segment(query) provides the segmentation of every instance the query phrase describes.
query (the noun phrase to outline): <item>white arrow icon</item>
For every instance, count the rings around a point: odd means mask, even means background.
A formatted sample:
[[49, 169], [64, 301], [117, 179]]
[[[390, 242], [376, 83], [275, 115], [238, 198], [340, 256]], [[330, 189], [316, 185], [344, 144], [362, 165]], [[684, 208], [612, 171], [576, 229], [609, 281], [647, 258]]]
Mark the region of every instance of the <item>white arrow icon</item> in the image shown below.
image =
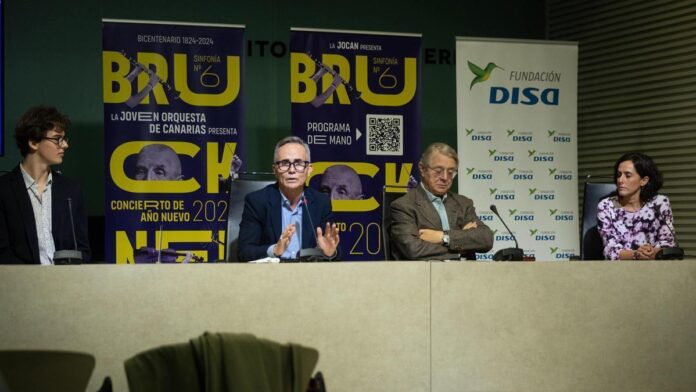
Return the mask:
[[358, 128], [356, 128], [356, 142], [362, 135], [362, 134]]

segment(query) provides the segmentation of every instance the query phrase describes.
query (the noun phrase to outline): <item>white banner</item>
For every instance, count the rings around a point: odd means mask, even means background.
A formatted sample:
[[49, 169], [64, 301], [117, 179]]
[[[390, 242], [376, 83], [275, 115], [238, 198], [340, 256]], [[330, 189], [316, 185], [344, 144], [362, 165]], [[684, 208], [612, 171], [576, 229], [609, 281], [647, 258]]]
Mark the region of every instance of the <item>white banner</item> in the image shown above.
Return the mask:
[[578, 52], [577, 43], [546, 41], [508, 41], [473, 38], [457, 38], [456, 51], [457, 114], [459, 165], [459, 193], [474, 199], [479, 216], [495, 233], [495, 243], [492, 252], [476, 255], [480, 259], [491, 259], [496, 250], [515, 246], [515, 242], [498, 218], [490, 211], [493, 203], [516, 237], [526, 256], [534, 256], [538, 260], [566, 260], [572, 255], [579, 253], [577, 174], [577, 72]]

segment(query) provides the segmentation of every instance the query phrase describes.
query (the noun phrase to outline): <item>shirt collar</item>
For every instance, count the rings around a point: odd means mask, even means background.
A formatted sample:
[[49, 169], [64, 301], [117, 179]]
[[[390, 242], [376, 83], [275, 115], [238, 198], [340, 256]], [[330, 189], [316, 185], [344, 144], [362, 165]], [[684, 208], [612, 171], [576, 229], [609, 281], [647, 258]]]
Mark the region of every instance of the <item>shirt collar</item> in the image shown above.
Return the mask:
[[[25, 185], [27, 189], [30, 188], [35, 185], [38, 185], [31, 175], [28, 174], [23, 167], [24, 166], [20, 163], [19, 165], [23, 178]], [[47, 185], [51, 185], [52, 183], [52, 171], [49, 170], [48, 178], [47, 181]]]
[[422, 182], [420, 184], [423, 190], [425, 191], [426, 195], [431, 202], [435, 202], [436, 200], [440, 200], [444, 203], [447, 197], [447, 193], [444, 194], [441, 198], [433, 194], [426, 188]]
[[[282, 207], [291, 210], [291, 204], [289, 200], [283, 193], [279, 191], [279, 192], [281, 196], [281, 203]], [[305, 197], [303, 192], [300, 197], [300, 199], [296, 207], [296, 209], [300, 207], [301, 207], [302, 203], [304, 203]]]

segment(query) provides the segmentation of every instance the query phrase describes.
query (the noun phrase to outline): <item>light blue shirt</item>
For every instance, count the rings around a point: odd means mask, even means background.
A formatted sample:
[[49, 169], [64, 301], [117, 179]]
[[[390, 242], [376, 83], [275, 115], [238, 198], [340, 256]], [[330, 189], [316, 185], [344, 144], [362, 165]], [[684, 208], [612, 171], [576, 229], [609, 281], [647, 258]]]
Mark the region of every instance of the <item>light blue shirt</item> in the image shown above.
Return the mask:
[[[291, 202], [281, 193], [282, 200], [281, 207], [282, 223], [281, 230], [283, 231], [291, 224], [295, 224], [296, 229], [294, 234], [291, 239], [289, 244], [284, 253], [279, 257], [283, 258], [294, 259], [298, 257], [302, 244], [302, 221], [304, 197], [301, 196], [300, 200], [294, 209], [291, 208]], [[276, 244], [272, 244], [267, 250], [267, 255], [270, 257], [276, 257], [274, 254], [274, 249]]]
[[49, 172], [46, 186], [41, 194], [39, 195], [38, 184], [23, 168], [20, 163], [20, 168], [31, 203], [34, 215], [39, 249], [40, 261], [41, 265], [49, 265], [53, 264], [53, 256], [55, 252], [55, 246], [52, 234], [52, 173]]
[[449, 231], [450, 227], [448, 221], [448, 219], [444, 203], [448, 195], [445, 193], [442, 198], [436, 196], [426, 189], [426, 188], [421, 182], [421, 185], [426, 194], [426, 195], [431, 202], [435, 208], [441, 220], [442, 227], [442, 231]]

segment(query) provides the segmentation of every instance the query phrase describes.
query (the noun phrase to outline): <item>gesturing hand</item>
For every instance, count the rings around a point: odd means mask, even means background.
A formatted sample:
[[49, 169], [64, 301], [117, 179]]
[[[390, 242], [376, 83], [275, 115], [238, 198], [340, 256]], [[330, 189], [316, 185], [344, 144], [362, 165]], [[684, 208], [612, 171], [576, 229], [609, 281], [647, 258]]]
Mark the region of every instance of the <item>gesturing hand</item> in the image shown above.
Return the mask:
[[328, 257], [332, 257], [336, 254], [336, 250], [340, 240], [339, 231], [335, 223], [331, 224], [327, 222], [324, 232], [321, 227], [316, 227], [317, 241], [317, 245], [321, 250], [324, 255]]
[[285, 251], [289, 245], [292, 238], [295, 232], [295, 225], [294, 223], [287, 226], [281, 235], [279, 239], [274, 248], [273, 253], [275, 257], [280, 257]]

